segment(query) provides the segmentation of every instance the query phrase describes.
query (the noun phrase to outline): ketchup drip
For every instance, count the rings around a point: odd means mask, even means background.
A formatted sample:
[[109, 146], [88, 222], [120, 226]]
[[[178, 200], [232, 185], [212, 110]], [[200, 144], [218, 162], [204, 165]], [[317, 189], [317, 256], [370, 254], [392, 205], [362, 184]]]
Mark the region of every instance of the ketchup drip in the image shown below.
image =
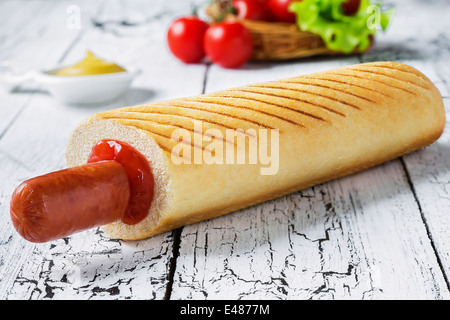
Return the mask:
[[108, 160], [113, 160], [121, 164], [126, 171], [129, 179], [130, 191], [129, 203], [126, 211], [121, 220], [123, 223], [131, 225], [136, 224], [143, 220], [147, 215], [151, 206], [154, 194], [154, 180], [152, 172], [147, 159], [139, 152], [129, 144], [116, 140], [106, 139], [98, 142], [93, 148], [87, 162], [92, 163]]

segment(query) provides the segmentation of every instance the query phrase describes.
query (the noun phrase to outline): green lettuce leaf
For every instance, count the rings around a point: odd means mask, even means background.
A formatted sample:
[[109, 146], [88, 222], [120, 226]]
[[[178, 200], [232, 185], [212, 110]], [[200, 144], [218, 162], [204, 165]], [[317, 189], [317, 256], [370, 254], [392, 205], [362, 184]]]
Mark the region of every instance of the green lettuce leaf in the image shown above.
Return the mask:
[[386, 12], [381, 12], [381, 4], [373, 4], [368, 0], [362, 0], [357, 13], [351, 17], [344, 14], [341, 8], [341, 4], [348, 0], [303, 0], [290, 3], [289, 10], [296, 14], [298, 27], [302, 30], [311, 32], [320, 35], [327, 47], [331, 50], [348, 54], [354, 52], [363, 52], [370, 46], [372, 37], [377, 33], [377, 29], [381, 29], [385, 31], [389, 23], [394, 10], [393, 8]]

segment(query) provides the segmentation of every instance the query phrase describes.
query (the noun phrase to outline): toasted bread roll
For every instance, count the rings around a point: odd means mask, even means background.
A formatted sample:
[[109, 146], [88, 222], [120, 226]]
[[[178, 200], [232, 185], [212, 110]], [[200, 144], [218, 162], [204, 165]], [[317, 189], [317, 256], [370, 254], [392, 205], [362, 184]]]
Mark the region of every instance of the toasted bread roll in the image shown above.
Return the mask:
[[[67, 149], [68, 166], [77, 166], [85, 163], [94, 144], [101, 139], [115, 139], [129, 143], [146, 156], [152, 168], [155, 179], [155, 195], [148, 217], [136, 225], [128, 225], [119, 221], [102, 227], [110, 237], [122, 239], [143, 239], [182, 226], [221, 215], [371, 167], [431, 144], [441, 136], [445, 122], [443, 102], [439, 91], [428, 78], [414, 68], [400, 63], [379, 62], [356, 65], [319, 73], [257, 84], [198, 96], [118, 109], [97, 114], [84, 121], [74, 132]], [[272, 160], [278, 155], [279, 164], [270, 174], [262, 174], [262, 169], [268, 167], [268, 163], [256, 163], [232, 164], [180, 163], [179, 159], [189, 160], [189, 154], [172, 153], [182, 143], [172, 135], [177, 129], [189, 133], [191, 140], [183, 143], [191, 148], [193, 154], [200, 151], [212, 157], [209, 146], [212, 140], [221, 142], [231, 150], [242, 152], [249, 158], [254, 150], [247, 144], [243, 147], [236, 141], [243, 136], [248, 140], [257, 135], [259, 148], [274, 152]], [[278, 140], [269, 140], [263, 147], [261, 135], [265, 129], [270, 137], [276, 137], [274, 130], [278, 130]], [[236, 139], [227, 138], [227, 130], [237, 130]], [[214, 131], [216, 139], [207, 140]]]

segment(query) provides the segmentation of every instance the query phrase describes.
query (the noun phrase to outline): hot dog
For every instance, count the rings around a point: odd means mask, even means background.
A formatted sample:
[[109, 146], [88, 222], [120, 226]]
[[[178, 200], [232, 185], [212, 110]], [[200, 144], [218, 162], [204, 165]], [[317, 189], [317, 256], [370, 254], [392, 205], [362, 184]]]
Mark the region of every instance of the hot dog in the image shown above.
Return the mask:
[[[106, 219], [96, 219], [93, 208], [88, 217], [77, 215], [82, 208], [70, 208], [71, 215], [61, 220], [68, 222], [68, 226], [57, 226], [62, 222], [49, 216], [58, 212], [57, 205], [68, 211], [68, 199], [52, 202], [56, 208], [49, 212], [42, 206], [41, 219], [53, 235], [46, 235], [47, 230], [38, 224], [26, 223], [29, 240], [45, 241], [67, 235], [74, 230], [105, 223], [102, 228], [110, 237], [128, 240], [142, 239], [186, 225], [234, 211], [377, 165], [431, 144], [441, 136], [445, 123], [445, 113], [442, 97], [432, 82], [418, 70], [404, 64], [389, 62], [378, 62], [351, 66], [314, 74], [256, 84], [199, 96], [113, 110], [94, 115], [81, 123], [74, 131], [69, 141], [66, 154], [68, 167], [80, 167], [92, 161], [105, 160], [117, 161], [126, 168], [128, 161], [117, 155], [120, 147], [113, 147], [113, 153], [105, 152], [108, 156], [97, 158], [93, 149], [117, 145], [110, 141], [132, 147], [135, 156], [141, 156], [139, 164], [151, 169], [144, 178], [129, 184], [130, 200], [123, 216], [112, 214]], [[181, 162], [173, 152], [181, 143], [173, 134], [178, 129], [185, 131], [192, 140], [182, 142], [194, 151], [207, 151], [211, 140], [210, 128], [225, 137], [228, 130], [239, 132], [260, 132], [264, 130], [279, 130], [279, 140], [269, 145], [276, 145], [280, 169], [272, 175], [261, 175], [262, 163], [200, 164]], [[20, 206], [27, 207], [33, 204], [19, 189], [13, 197], [11, 208], [12, 217], [21, 230], [16, 213]], [[91, 204], [100, 201], [115, 202], [116, 191], [106, 191], [105, 199], [85, 190], [82, 194], [82, 201]], [[247, 160], [250, 156], [251, 147], [240, 148], [236, 140], [222, 139], [236, 151], [243, 150]], [[46, 202], [56, 196], [53, 187], [43, 187]], [[140, 176], [141, 170], [125, 170], [130, 181], [132, 175]], [[126, 185], [118, 182], [110, 188], [120, 188], [122, 194]], [[40, 182], [45, 185], [53, 185], [47, 178]], [[200, 134], [203, 138], [196, 144], [196, 139]], [[77, 182], [77, 188], [82, 188], [82, 182]], [[197, 127], [195, 122], [201, 122], [203, 126]], [[104, 178], [99, 178], [100, 183], [105, 184]], [[141, 212], [134, 218], [135, 211]], [[58, 228], [65, 230], [59, 234]]]

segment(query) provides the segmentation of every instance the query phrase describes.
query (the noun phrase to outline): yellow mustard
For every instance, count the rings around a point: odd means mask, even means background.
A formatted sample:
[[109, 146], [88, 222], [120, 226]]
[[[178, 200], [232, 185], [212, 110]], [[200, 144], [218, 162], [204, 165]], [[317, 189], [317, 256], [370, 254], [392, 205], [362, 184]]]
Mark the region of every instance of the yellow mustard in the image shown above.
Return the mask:
[[94, 55], [91, 51], [87, 51], [86, 57], [82, 60], [71, 66], [65, 67], [58, 70], [53, 74], [60, 76], [77, 76], [92, 75], [105, 74], [112, 73], [125, 72], [126, 70], [118, 65], [108, 61], [101, 59]]

